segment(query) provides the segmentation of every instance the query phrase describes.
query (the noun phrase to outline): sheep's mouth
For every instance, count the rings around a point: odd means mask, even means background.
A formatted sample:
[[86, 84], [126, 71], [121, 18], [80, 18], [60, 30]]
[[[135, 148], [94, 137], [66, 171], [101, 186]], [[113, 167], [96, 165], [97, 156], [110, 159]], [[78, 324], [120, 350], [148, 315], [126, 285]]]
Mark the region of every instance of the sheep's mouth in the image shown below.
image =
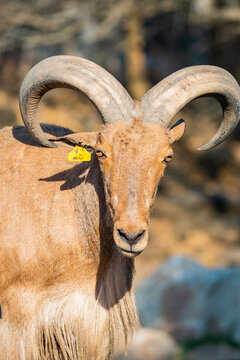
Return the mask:
[[127, 257], [131, 257], [130, 258], [137, 256], [142, 253], [143, 250], [139, 251], [135, 251], [129, 250], [124, 249], [118, 246], [117, 246], [119, 251], [124, 255]]

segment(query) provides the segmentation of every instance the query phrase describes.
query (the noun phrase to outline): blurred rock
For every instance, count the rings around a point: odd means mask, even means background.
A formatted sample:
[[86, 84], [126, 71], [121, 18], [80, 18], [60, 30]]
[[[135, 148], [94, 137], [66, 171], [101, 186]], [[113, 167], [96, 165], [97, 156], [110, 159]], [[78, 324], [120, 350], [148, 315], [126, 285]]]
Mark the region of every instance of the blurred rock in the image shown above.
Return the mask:
[[203, 345], [199, 346], [188, 352], [187, 356], [187, 360], [239, 360], [240, 358], [240, 350], [225, 344], [216, 344], [212, 345]]
[[137, 304], [142, 322], [143, 326], [158, 328], [168, 332], [177, 340], [187, 340], [200, 339], [206, 336], [210, 336], [228, 338], [240, 344], [240, 268], [210, 269], [206, 268], [183, 256], [176, 256], [169, 260], [162, 266], [150, 277], [141, 284], [138, 289], [136, 295]]
[[127, 356], [121, 355], [117, 356], [114, 360], [172, 360], [178, 354], [180, 350], [178, 346], [174, 340], [165, 332], [161, 330], [155, 329], [141, 328], [135, 335]]

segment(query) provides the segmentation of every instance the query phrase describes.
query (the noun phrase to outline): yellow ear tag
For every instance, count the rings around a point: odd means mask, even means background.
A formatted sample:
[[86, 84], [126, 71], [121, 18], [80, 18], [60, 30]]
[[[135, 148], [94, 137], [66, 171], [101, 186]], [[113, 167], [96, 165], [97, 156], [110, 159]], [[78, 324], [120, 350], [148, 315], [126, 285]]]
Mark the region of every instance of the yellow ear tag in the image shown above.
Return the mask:
[[71, 161], [90, 161], [91, 159], [91, 153], [86, 150], [85, 148], [78, 145], [75, 145], [74, 149], [70, 152], [68, 154], [68, 160]]

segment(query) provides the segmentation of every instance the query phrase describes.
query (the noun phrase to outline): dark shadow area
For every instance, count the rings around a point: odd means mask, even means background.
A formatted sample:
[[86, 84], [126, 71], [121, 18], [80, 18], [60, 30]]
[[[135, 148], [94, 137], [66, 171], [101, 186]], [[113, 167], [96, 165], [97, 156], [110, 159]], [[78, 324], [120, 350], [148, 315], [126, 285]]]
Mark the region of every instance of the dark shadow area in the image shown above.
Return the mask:
[[[13, 137], [17, 140], [27, 145], [29, 145], [39, 147], [43, 147], [43, 146], [39, 144], [33, 139], [24, 126], [14, 126], [12, 130]], [[74, 133], [73, 132], [73, 131], [67, 128], [50, 124], [40, 124], [41, 127], [43, 131], [47, 134], [49, 134], [55, 136], [63, 136]]]
[[42, 178], [38, 180], [41, 181], [52, 182], [65, 181], [65, 183], [60, 186], [60, 190], [62, 191], [76, 188], [78, 186], [86, 180], [86, 178], [84, 174], [86, 170], [90, 167], [90, 162], [84, 162], [84, 163], [77, 165], [73, 166], [73, 168], [58, 173], [51, 176], [47, 178]]

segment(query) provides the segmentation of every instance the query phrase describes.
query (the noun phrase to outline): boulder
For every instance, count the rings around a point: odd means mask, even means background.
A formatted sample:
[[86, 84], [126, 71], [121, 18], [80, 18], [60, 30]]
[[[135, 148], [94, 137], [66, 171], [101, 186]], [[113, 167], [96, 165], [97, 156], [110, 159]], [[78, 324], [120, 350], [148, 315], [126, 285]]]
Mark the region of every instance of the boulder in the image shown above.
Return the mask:
[[161, 330], [157, 329], [142, 328], [134, 335], [133, 340], [129, 349], [126, 356], [124, 356], [123, 352], [117, 356], [114, 357], [115, 360], [171, 360], [175, 359], [180, 352], [179, 346], [176, 343], [167, 333]]
[[198, 340], [208, 336], [229, 339], [240, 344], [240, 268], [207, 268], [184, 256], [177, 256], [172, 258], [164, 264], [151, 276], [142, 283], [137, 290], [136, 295], [137, 306], [140, 314], [140, 318], [143, 326], [157, 328], [167, 332], [175, 339], [179, 341], [186, 340]]

